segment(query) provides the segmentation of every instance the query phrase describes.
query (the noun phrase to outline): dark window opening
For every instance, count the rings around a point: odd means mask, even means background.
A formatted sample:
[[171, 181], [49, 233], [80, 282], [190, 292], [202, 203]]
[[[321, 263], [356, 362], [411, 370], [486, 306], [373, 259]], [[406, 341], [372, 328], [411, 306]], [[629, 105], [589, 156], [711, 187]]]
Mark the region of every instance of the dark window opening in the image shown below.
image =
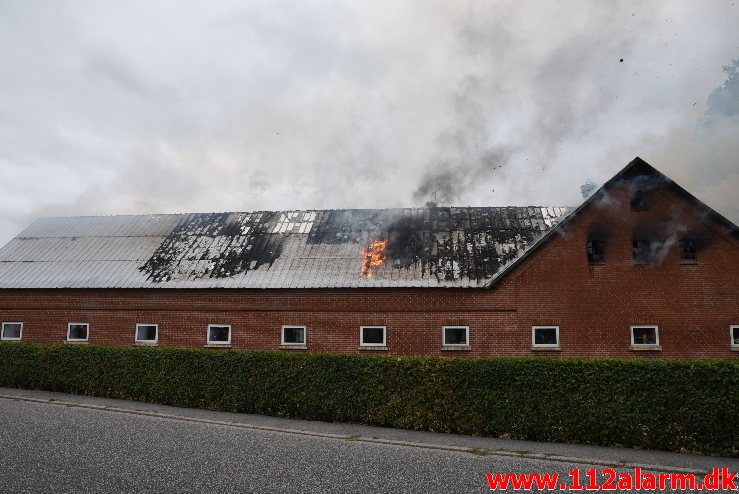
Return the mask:
[[640, 191], [636, 191], [631, 195], [630, 205], [631, 211], [646, 211], [648, 208], [648, 203], [644, 193]]
[[283, 344], [305, 345], [305, 327], [283, 327]]
[[639, 263], [641, 264], [648, 263], [650, 259], [650, 248], [649, 241], [641, 239], [633, 240], [632, 244], [633, 250], [633, 258], [635, 263]]
[[587, 248], [588, 262], [592, 264], [604, 263], [604, 241], [598, 240], [587, 240]]
[[88, 340], [88, 324], [69, 324], [68, 340]]
[[385, 327], [362, 327], [362, 345], [385, 345]]
[[444, 327], [444, 345], [468, 345], [468, 327]]
[[208, 336], [208, 343], [230, 343], [230, 326], [217, 326], [213, 325], [209, 327]]
[[538, 327], [534, 329], [534, 345], [558, 345], [558, 331], [557, 327]]
[[735, 346], [739, 347], [739, 326], [733, 326], [732, 329], [732, 345]]
[[22, 332], [22, 323], [2, 323], [2, 333], [1, 338], [4, 340], [20, 340]]
[[693, 261], [697, 260], [696, 254], [696, 250], [695, 241], [691, 239], [683, 239], [679, 241], [680, 257], [680, 261]]
[[143, 341], [152, 342], [157, 340], [157, 325], [138, 325], [136, 329], [136, 341]]
[[637, 346], [642, 345], [650, 345], [654, 346], [658, 345], [657, 328], [653, 327], [632, 327], [632, 339], [633, 345]]

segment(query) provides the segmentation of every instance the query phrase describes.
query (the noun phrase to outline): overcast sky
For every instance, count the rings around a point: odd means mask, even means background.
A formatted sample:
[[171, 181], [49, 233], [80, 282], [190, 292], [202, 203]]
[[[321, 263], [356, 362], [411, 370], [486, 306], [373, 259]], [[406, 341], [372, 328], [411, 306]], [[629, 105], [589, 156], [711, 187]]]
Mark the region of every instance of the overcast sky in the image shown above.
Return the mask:
[[577, 205], [581, 200], [579, 187], [587, 178], [601, 184], [638, 154], [733, 221], [739, 222], [739, 81], [731, 62], [739, 57], [739, 0], [717, 1], [565, 2], [429, 0], [407, 1], [130, 1], [0, 0], [0, 180], [1, 186], [0, 243], [7, 241], [37, 216], [328, 208], [423, 206], [434, 190], [443, 205]]

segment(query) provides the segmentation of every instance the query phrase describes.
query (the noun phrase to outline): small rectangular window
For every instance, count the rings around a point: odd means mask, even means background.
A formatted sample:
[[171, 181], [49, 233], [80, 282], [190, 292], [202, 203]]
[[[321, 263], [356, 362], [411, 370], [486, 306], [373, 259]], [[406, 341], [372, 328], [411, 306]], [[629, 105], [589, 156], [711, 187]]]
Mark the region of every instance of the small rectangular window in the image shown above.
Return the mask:
[[158, 325], [154, 324], [136, 324], [135, 343], [156, 343], [158, 340]]
[[599, 264], [604, 262], [604, 241], [600, 240], [587, 240], [587, 248], [588, 262], [591, 264]]
[[631, 337], [632, 347], [659, 347], [659, 339], [658, 326], [631, 326]]
[[696, 255], [696, 250], [695, 241], [692, 239], [682, 239], [679, 241], [680, 259], [682, 261], [689, 262], [697, 260]]
[[443, 346], [455, 346], [459, 347], [464, 346], [469, 346], [469, 326], [445, 326], [443, 329]]
[[641, 239], [637, 239], [632, 241], [633, 253], [633, 259], [635, 263], [640, 264], [645, 264], [649, 263], [650, 257], [650, 245], [648, 240]]
[[210, 324], [208, 327], [207, 340], [207, 345], [229, 345], [231, 342], [231, 326], [229, 325]]
[[555, 348], [559, 347], [559, 326], [532, 326], [532, 347], [537, 348]]
[[636, 191], [631, 194], [630, 205], [631, 211], [644, 211], [648, 210], [649, 205], [645, 194], [641, 191]]
[[2, 328], [1, 339], [3, 340], [18, 341], [22, 339], [22, 334], [23, 322], [2, 322]]
[[382, 326], [362, 326], [360, 329], [360, 346], [375, 347], [386, 347], [386, 327]]
[[739, 348], [739, 325], [735, 325], [730, 327], [731, 337], [731, 346], [735, 348]]
[[89, 335], [89, 323], [68, 323], [68, 330], [67, 341], [88, 341]]
[[283, 326], [282, 331], [281, 344], [285, 346], [306, 346], [306, 326]]

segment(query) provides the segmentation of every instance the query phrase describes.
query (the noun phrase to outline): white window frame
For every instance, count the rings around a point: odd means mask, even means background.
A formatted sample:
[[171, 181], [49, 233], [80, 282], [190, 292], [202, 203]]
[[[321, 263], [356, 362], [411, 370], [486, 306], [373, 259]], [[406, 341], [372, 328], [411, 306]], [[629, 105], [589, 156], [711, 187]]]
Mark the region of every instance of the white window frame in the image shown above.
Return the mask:
[[[135, 343], [142, 344], [158, 344], [158, 324], [144, 323], [137, 323], [136, 325], [134, 339], [135, 337]], [[138, 339], [138, 332], [139, 328], [145, 326], [155, 326], [155, 338], [152, 340], [144, 340]]]
[[[656, 325], [630, 325], [631, 345], [632, 348], [659, 348], [660, 344], [659, 327]], [[656, 344], [636, 344], [634, 340], [634, 328], [652, 328], [655, 330], [656, 340]]]
[[[231, 345], [232, 337], [232, 328], [231, 324], [208, 324], [206, 336], [206, 344], [209, 346], [224, 346]], [[228, 337], [228, 341], [210, 341], [210, 330], [214, 327], [227, 327], [229, 330]]]
[[[559, 325], [538, 325], [536, 326], [532, 326], [532, 348], [559, 348], [560, 344]], [[556, 336], [557, 344], [537, 344], [535, 335], [537, 329], [550, 329], [553, 328], [556, 330]]]
[[[470, 346], [470, 335], [469, 326], [459, 325], [446, 325], [442, 327], [442, 346], [445, 347], [457, 348], [468, 347]], [[465, 343], [446, 343], [446, 329], [450, 329], [453, 328], [465, 328]]]
[[[281, 333], [280, 342], [281, 346], [290, 347], [307, 347], [307, 338], [308, 336], [307, 331], [307, 327], [303, 325], [282, 325], [281, 328]], [[285, 328], [290, 328], [303, 329], [304, 340], [302, 343], [288, 342], [285, 341]]]
[[[2, 322], [2, 326], [0, 328], [0, 340], [7, 341], [22, 341], [23, 326], [23, 322]], [[4, 337], [5, 325], [18, 324], [20, 325], [20, 335], [18, 338], [10, 337]]]
[[[90, 334], [90, 324], [81, 322], [69, 322], [68, 325], [67, 340], [65, 341], [72, 342], [88, 342]], [[83, 325], [87, 327], [86, 338], [82, 339], [74, 339], [70, 338], [71, 328], [74, 325]]]
[[739, 343], [736, 343], [734, 339], [734, 331], [735, 329], [739, 329], [739, 325], [731, 325], [729, 329], [730, 329], [731, 348], [734, 349], [739, 349]]
[[[360, 347], [387, 347], [387, 330], [386, 326], [376, 325], [367, 325], [365, 326], [360, 326], [360, 342], [359, 340]], [[365, 328], [381, 328], [383, 331], [383, 339], [382, 343], [364, 343], [363, 338]]]

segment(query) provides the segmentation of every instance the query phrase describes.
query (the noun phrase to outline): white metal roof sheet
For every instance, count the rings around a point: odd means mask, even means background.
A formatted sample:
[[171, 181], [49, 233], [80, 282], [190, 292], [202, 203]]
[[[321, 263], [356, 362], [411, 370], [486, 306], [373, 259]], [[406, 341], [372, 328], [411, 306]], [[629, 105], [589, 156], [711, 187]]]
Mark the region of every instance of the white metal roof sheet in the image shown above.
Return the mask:
[[[555, 207], [441, 208], [214, 213], [93, 217], [39, 218], [0, 250], [0, 288], [320, 288], [343, 287], [483, 287], [556, 224], [570, 209]], [[374, 240], [388, 240], [386, 259], [366, 276], [360, 274], [364, 260], [361, 251]]]

